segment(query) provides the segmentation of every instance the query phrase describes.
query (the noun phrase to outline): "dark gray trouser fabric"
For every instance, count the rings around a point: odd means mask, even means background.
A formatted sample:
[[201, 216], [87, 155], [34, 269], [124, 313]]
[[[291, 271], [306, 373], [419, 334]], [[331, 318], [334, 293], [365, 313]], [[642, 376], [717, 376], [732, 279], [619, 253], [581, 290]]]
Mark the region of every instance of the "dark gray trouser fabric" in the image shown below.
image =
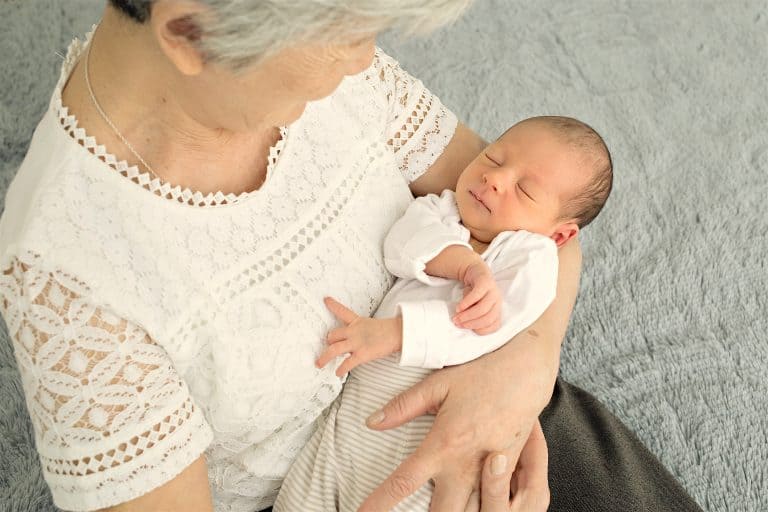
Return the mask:
[[[549, 482], [551, 494], [550, 512], [703, 512], [674, 478], [647, 449], [630, 430], [626, 427], [593, 396], [580, 388], [558, 379], [555, 386], [552, 399], [540, 416], [549, 451]], [[271, 512], [271, 507], [263, 512]]]
[[549, 452], [549, 483], [551, 494], [549, 512], [702, 512], [700, 508], [674, 478], [628, 428], [593, 396], [583, 390], [559, 379], [556, 383], [552, 399], [540, 417]]

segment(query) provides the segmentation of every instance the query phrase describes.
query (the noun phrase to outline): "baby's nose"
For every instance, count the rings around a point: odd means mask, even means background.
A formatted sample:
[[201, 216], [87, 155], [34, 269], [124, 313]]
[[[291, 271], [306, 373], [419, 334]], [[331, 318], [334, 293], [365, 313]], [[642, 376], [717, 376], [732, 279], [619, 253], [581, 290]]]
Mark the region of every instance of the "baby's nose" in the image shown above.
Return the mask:
[[502, 183], [498, 176], [494, 173], [484, 173], [483, 178], [484, 183], [496, 192], [500, 192]]

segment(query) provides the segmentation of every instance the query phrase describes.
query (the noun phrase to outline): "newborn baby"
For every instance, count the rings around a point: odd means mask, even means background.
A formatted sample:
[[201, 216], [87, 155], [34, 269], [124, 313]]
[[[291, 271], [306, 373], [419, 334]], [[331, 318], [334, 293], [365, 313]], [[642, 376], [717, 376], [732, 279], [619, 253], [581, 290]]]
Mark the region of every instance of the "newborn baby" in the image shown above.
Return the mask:
[[[433, 416], [422, 416], [396, 429], [378, 432], [365, 427], [366, 418], [397, 394], [414, 385], [434, 369], [464, 363], [497, 349], [536, 320], [555, 298], [557, 278], [557, 248], [572, 238], [599, 214], [612, 188], [612, 163], [608, 149], [599, 134], [579, 120], [562, 117], [538, 117], [525, 120], [513, 126], [473, 160], [461, 173], [455, 190], [415, 199], [402, 218], [393, 225], [385, 241], [385, 264], [398, 279], [372, 318], [360, 317], [333, 299], [326, 298], [326, 306], [345, 325], [331, 331], [317, 365], [322, 366], [347, 353], [336, 374], [350, 373], [341, 395], [332, 405], [287, 475], [274, 508], [275, 512], [310, 511], [354, 511], [377, 486], [417, 448], [432, 425]], [[429, 511], [432, 484], [426, 484], [393, 510]]]

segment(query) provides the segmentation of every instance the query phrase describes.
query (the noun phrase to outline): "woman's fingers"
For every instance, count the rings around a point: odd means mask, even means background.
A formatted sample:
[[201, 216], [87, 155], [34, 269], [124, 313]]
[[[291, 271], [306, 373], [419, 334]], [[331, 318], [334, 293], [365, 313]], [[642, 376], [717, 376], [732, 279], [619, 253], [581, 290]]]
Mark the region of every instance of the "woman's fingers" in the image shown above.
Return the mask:
[[473, 490], [473, 482], [464, 481], [460, 478], [442, 474], [440, 477], [435, 478], [435, 484], [430, 507], [430, 512], [465, 512], [468, 503]]
[[347, 325], [359, 317], [357, 314], [331, 297], [325, 297], [324, 302], [326, 306], [333, 315]]
[[471, 493], [464, 512], [480, 512], [480, 492], [476, 490]]
[[412, 494], [428, 481], [440, 468], [440, 461], [436, 458], [438, 451], [428, 443], [429, 435], [415, 452], [402, 462], [398, 468], [365, 500], [357, 512], [380, 512], [389, 511], [404, 499]]
[[[538, 420], [534, 426], [520, 454], [514, 473], [510, 464], [513, 454], [509, 450], [491, 453], [486, 459], [481, 482], [481, 512], [546, 512], [549, 505], [549, 490], [547, 480], [548, 454], [545, 440]], [[514, 495], [510, 502], [510, 494]]]
[[426, 414], [435, 414], [446, 397], [448, 390], [447, 386], [433, 374], [407, 390], [397, 395], [379, 410], [373, 413], [366, 421], [368, 427], [377, 430], [384, 430], [399, 426], [419, 416]]
[[512, 512], [547, 512], [550, 500], [550, 493], [548, 485], [548, 451], [545, 439], [539, 422], [537, 420], [520, 455], [516, 470], [513, 476], [513, 485]]
[[490, 453], [486, 458], [482, 473], [481, 490], [481, 512], [509, 512], [510, 508], [510, 485], [512, 474], [514, 468], [512, 462], [514, 454], [509, 450]]

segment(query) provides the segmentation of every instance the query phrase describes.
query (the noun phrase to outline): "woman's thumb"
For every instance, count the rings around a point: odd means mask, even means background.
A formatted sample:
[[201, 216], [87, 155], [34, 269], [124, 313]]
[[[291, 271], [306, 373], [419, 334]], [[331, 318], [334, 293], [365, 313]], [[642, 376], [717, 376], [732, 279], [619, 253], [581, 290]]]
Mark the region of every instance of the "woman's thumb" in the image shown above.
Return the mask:
[[447, 389], [437, 385], [435, 379], [428, 378], [391, 399], [384, 407], [371, 414], [366, 421], [368, 427], [377, 430], [385, 430], [399, 426], [419, 416], [427, 414], [436, 414], [447, 393]]

